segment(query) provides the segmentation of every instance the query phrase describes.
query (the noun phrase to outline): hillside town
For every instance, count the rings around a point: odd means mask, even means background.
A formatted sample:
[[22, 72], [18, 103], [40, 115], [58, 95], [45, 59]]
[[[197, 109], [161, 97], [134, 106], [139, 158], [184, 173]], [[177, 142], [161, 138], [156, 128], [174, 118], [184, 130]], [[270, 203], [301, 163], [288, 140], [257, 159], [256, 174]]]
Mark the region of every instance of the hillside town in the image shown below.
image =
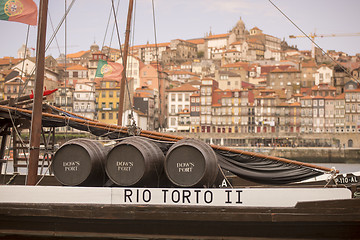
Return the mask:
[[[126, 126], [133, 119], [140, 128], [150, 130], [204, 135], [209, 143], [234, 146], [310, 146], [360, 147], [358, 136], [360, 132], [360, 85], [358, 80], [360, 72], [360, 54], [350, 56], [343, 52], [328, 50], [325, 55], [320, 49], [314, 48], [309, 51], [299, 51], [296, 46], [289, 46], [285, 40], [266, 34], [257, 26], [247, 29], [241, 17], [228, 33], [219, 34], [207, 33], [205, 37], [185, 40], [175, 39], [165, 43], [138, 45], [131, 47], [127, 62], [127, 75], [125, 111], [122, 117]], [[45, 89], [59, 89], [46, 99], [48, 103], [78, 115], [110, 124], [117, 124], [119, 103], [120, 79], [104, 79], [95, 76], [99, 59], [122, 63], [121, 50], [107, 46], [101, 48], [95, 42], [89, 49], [65, 55], [61, 55], [57, 58], [47, 56], [45, 62]], [[24, 44], [18, 51], [18, 57], [4, 57], [0, 59], [0, 99], [16, 98], [22, 94], [32, 94], [35, 78], [33, 74], [36, 61]], [[75, 131], [69, 128], [57, 128], [58, 132]]]

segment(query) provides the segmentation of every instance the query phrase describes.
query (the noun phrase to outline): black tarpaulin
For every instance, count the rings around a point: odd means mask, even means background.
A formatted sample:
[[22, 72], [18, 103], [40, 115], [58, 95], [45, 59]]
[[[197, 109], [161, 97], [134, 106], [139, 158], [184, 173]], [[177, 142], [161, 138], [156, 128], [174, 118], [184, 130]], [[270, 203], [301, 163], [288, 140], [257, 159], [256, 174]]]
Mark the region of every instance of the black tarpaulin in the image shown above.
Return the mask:
[[323, 174], [323, 172], [312, 168], [295, 164], [287, 163], [269, 159], [246, 155], [216, 150], [220, 167], [227, 170], [236, 175], [244, 179], [255, 182], [265, 184], [284, 184], [301, 181], [307, 179], [318, 176]]

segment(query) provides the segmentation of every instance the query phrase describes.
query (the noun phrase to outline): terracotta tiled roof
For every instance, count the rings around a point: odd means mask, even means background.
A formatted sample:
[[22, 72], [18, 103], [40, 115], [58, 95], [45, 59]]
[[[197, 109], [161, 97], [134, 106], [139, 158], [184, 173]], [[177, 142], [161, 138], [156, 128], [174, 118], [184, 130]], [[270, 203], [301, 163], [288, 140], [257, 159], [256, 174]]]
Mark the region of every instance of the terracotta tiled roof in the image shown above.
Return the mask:
[[324, 98], [324, 99], [329, 100], [334, 100], [336, 98], [333, 96], [327, 96], [325, 97]]
[[202, 44], [206, 41], [205, 40], [204, 38], [200, 38], [198, 39], [194, 39], [186, 40], [189, 42], [195, 44]]
[[313, 99], [324, 99], [324, 96], [314, 96]]
[[235, 52], [240, 52], [238, 50], [234, 49], [230, 49], [224, 52], [226, 53]]
[[285, 102], [278, 104], [279, 107], [286, 107], [290, 106], [290, 104]]
[[284, 72], [282, 73], [287, 72], [301, 72], [295, 68], [291, 67], [290, 67], [286, 69], [281, 69], [277, 67], [277, 68], [274, 69], [270, 72], [273, 73], [277, 73]]
[[180, 70], [176, 71], [165, 71], [170, 75], [185, 75], [198, 76], [198, 74], [192, 72]]
[[345, 98], [345, 93], [343, 93], [335, 97], [336, 100], [344, 100]]
[[275, 90], [271, 89], [261, 89], [260, 92], [263, 93], [275, 93]]
[[75, 53], [69, 54], [65, 57], [70, 58], [78, 58], [84, 55], [85, 54], [90, 52], [90, 50], [86, 50], [88, 51], [82, 51]]
[[200, 78], [195, 79], [197, 80], [191, 80], [195, 78], [193, 78], [188, 79], [193, 81], [189, 81], [188, 84], [193, 85], [201, 85], [201, 83]]
[[226, 34], [222, 34], [212, 35], [205, 38], [206, 39], [211, 39], [222, 38], [226, 38], [231, 34], [227, 33]]
[[300, 99], [302, 99], [306, 100], [307, 99], [311, 99], [312, 101], [313, 97], [314, 96], [305, 96]]
[[259, 39], [255, 38], [250, 38], [252, 39], [248, 39], [247, 42], [250, 43], [262, 44], [262, 43]]
[[231, 45], [238, 45], [243, 44], [243, 41], [237, 41], [230, 44]]
[[194, 92], [199, 90], [200, 89], [196, 88], [189, 84], [184, 84], [180, 86], [175, 88], [169, 89], [166, 91], [171, 92]]
[[360, 88], [356, 89], [350, 90], [345, 90], [345, 92], [360, 92]]
[[135, 92], [134, 95], [134, 97], [139, 97], [144, 98], [153, 96], [152, 95], [152, 94], [148, 92]]
[[[131, 47], [134, 49], [143, 48], [147, 48], [147, 47], [151, 48], [155, 48], [156, 46], [156, 44], [146, 44], [144, 45], [138, 45]], [[158, 42], [157, 47], [165, 47], [170, 46], [170, 43], [168, 42], [164, 42], [166, 43], [159, 43]]]
[[274, 98], [277, 96], [273, 95], [265, 95], [259, 96], [259, 95], [254, 98], [261, 98], [265, 99], [270, 98]]
[[295, 103], [291, 103], [290, 106], [297, 107], [297, 106], [301, 106], [302, 105], [298, 102], [293, 102]]
[[67, 70], [87, 70], [89, 69], [85, 67], [80, 65], [75, 65], [73, 66], [67, 67]]
[[0, 65], [8, 65], [10, 64], [10, 60], [12, 64], [16, 64], [20, 62], [21, 61], [23, 60], [19, 58], [7, 57], [3, 57], [5, 58], [1, 58], [0, 61]]
[[248, 67], [249, 65], [249, 63], [245, 62], [235, 62], [237, 63], [233, 63], [227, 64], [222, 66], [222, 68], [228, 68], [243, 67]]
[[314, 61], [311, 61], [307, 62], [302, 62], [301, 65], [303, 68], [316, 68], [317, 66], [317, 65]]

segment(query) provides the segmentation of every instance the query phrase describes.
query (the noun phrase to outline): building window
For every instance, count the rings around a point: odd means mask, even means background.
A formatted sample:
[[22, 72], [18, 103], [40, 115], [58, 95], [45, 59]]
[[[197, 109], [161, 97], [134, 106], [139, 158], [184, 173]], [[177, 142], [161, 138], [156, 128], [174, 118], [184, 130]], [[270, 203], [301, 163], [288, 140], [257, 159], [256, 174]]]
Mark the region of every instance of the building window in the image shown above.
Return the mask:
[[112, 98], [113, 96], [113, 91], [109, 91], [109, 97]]
[[109, 119], [113, 119], [113, 113], [110, 112], [109, 115]]
[[189, 101], [190, 94], [185, 94], [185, 101]]
[[176, 124], [176, 118], [171, 118], [171, 123], [170, 124], [171, 126], [175, 126]]
[[102, 119], [106, 119], [105, 113], [101, 113], [101, 117]]

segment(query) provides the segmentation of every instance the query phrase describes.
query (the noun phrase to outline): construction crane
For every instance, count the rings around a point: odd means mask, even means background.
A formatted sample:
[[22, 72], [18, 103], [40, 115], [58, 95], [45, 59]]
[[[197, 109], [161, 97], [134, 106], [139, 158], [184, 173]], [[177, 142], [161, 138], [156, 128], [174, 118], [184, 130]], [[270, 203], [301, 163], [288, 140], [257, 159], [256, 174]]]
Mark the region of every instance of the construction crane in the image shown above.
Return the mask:
[[289, 38], [298, 38], [309, 37], [313, 40], [312, 47], [312, 58], [315, 58], [315, 43], [314, 45], [315, 38], [332, 37], [345, 37], [356, 36], [360, 36], [360, 33], [354, 33], [332, 34], [321, 34], [311, 33], [307, 36], [301, 35], [289, 35]]

